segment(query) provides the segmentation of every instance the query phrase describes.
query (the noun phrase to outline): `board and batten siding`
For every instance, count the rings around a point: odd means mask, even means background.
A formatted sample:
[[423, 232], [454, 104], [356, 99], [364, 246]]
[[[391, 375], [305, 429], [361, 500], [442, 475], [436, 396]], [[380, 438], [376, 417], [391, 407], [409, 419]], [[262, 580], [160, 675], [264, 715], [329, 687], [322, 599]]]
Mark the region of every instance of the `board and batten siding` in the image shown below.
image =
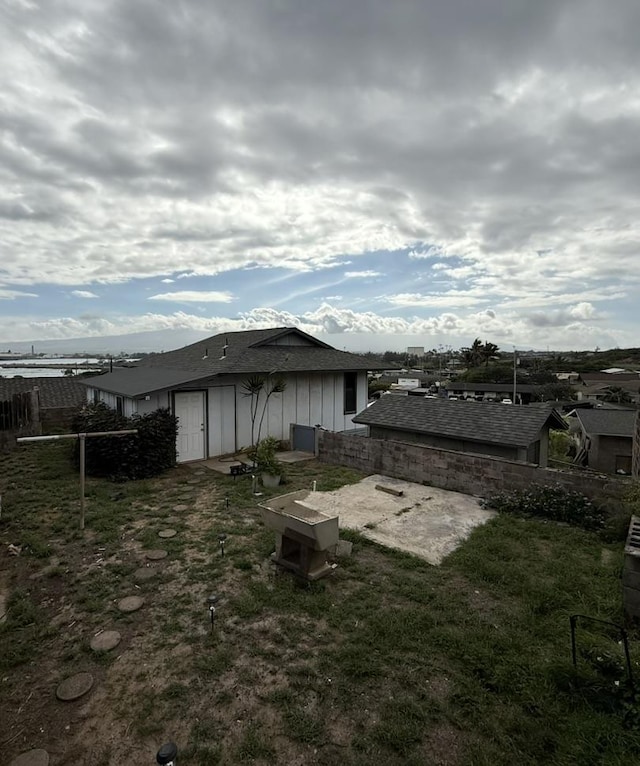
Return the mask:
[[[289, 440], [291, 424], [319, 426], [332, 431], [341, 431], [353, 428], [352, 416], [365, 409], [367, 401], [367, 372], [357, 372], [357, 399], [355, 412], [344, 414], [345, 386], [343, 372], [314, 373], [294, 373], [284, 376], [287, 384], [285, 391], [271, 396], [265, 409], [260, 436], [270, 435], [281, 440]], [[220, 378], [220, 385], [206, 387], [206, 406], [207, 451], [209, 457], [233, 453], [252, 444], [251, 421], [251, 397], [244, 394], [242, 385], [248, 376], [227, 375]], [[129, 416], [135, 413], [144, 414], [172, 406], [171, 391], [166, 390], [136, 399], [123, 397], [123, 414]], [[97, 389], [99, 400], [116, 410], [116, 395]], [[262, 394], [259, 403], [254, 434], [257, 439], [265, 398]], [[94, 401], [94, 389], [88, 388], [88, 401]]]
[[[281, 440], [289, 440], [291, 423], [306, 425], [319, 425], [331, 431], [341, 431], [353, 428], [352, 418], [356, 413], [344, 414], [344, 373], [298, 373], [285, 376], [287, 384], [285, 391], [271, 396], [265, 410], [260, 433], [261, 437], [269, 435]], [[216, 396], [214, 387], [209, 388], [209, 404], [210, 455], [222, 454], [250, 446], [252, 442], [251, 425], [251, 397], [243, 394], [242, 383], [245, 379], [238, 376], [233, 382], [235, 389], [235, 447], [231, 447], [231, 440], [225, 441], [223, 453], [213, 452], [214, 444], [211, 432], [215, 427], [215, 423], [228, 414], [216, 409], [213, 413], [211, 405], [212, 396]], [[365, 372], [357, 372], [357, 403], [356, 412], [361, 412], [367, 405], [367, 376]], [[263, 413], [264, 395], [261, 395], [253, 434], [257, 438], [260, 419]], [[230, 375], [227, 382], [232, 383]]]

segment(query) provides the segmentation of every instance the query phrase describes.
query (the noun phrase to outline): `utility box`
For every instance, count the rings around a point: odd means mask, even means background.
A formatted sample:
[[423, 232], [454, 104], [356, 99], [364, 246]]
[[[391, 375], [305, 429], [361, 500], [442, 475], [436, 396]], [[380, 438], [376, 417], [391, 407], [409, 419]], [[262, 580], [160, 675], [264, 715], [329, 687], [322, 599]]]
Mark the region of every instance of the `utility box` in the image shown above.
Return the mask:
[[315, 580], [332, 573], [334, 566], [327, 561], [328, 553], [337, 546], [339, 537], [338, 516], [330, 516], [309, 507], [304, 502], [309, 493], [306, 489], [272, 498], [266, 503], [260, 505], [262, 518], [266, 526], [275, 532], [276, 551], [271, 557], [274, 562], [308, 580]]
[[632, 516], [625, 546], [623, 575], [622, 576], [624, 609], [627, 617], [632, 620], [640, 620], [640, 517]]

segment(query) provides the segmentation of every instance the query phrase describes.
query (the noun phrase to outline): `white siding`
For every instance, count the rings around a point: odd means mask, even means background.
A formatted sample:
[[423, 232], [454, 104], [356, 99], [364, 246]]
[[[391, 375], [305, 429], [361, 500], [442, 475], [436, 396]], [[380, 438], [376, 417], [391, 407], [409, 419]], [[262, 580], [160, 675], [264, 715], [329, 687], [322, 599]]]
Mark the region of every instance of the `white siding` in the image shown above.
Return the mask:
[[269, 343], [269, 345], [279, 345], [313, 346], [317, 345], [310, 340], [299, 336], [292, 333], [288, 334]]
[[295, 416], [292, 422], [306, 425], [310, 425], [310, 395], [309, 376], [304, 374], [299, 374], [293, 378], [292, 382], [296, 390], [296, 403]]
[[[340, 431], [353, 428], [352, 419], [355, 413], [344, 414], [344, 372], [328, 373], [297, 373], [284, 376], [287, 384], [285, 392], [270, 396], [262, 427], [261, 436], [271, 435], [282, 440], [288, 440], [290, 424], [311, 425], [319, 424], [326, 429]], [[207, 443], [209, 456], [227, 454], [251, 445], [250, 397], [243, 394], [242, 384], [248, 376], [232, 375], [220, 377], [221, 386], [208, 387], [208, 430]], [[124, 398], [125, 415], [137, 411], [143, 414], [171, 404], [171, 392], [164, 391], [157, 394], [151, 394], [149, 400]], [[359, 371], [357, 379], [357, 413], [365, 409], [367, 400], [367, 374]], [[115, 395], [100, 391], [101, 399], [115, 409]], [[256, 422], [256, 437], [265, 399], [264, 394], [260, 399]], [[88, 390], [88, 401], [93, 400], [92, 390]]]
[[234, 453], [238, 447], [236, 443], [236, 386], [223, 386], [208, 388], [208, 433], [209, 455], [213, 456]]
[[326, 428], [330, 430], [335, 430], [336, 418], [335, 378], [340, 376], [332, 374], [323, 374], [321, 383], [322, 397], [322, 418], [318, 421]]

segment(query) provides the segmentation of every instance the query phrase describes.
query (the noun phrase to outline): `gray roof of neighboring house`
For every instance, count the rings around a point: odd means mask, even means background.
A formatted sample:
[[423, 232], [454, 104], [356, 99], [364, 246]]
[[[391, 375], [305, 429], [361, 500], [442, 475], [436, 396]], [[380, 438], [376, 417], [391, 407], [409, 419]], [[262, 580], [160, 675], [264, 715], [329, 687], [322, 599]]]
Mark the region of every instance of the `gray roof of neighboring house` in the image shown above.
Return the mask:
[[608, 373], [600, 371], [601, 372], [588, 372], [580, 373], [580, 378], [585, 384], [590, 385], [603, 383], [610, 386], [617, 386], [621, 383], [632, 381], [640, 382], [640, 373], [634, 372]]
[[581, 423], [585, 432], [592, 435], [605, 435], [612, 436], [633, 437], [636, 414], [636, 410], [629, 409], [625, 410], [619, 409], [604, 409], [596, 408], [598, 409], [576, 410], [576, 416]]
[[[449, 391], [462, 391], [467, 390], [491, 392], [507, 392], [512, 393], [513, 389], [513, 383], [501, 383], [497, 384], [493, 383], [465, 382], [448, 382], [445, 387]], [[521, 384], [519, 382], [516, 386], [516, 392], [527, 393], [533, 393], [539, 390], [541, 386], [530, 384]]]
[[25, 378], [14, 377], [10, 378], [0, 378], [0, 401], [6, 400], [15, 394], [30, 391], [35, 387], [39, 388], [40, 398], [40, 405], [42, 409], [64, 408], [79, 406], [86, 402], [86, 390], [82, 383], [82, 379], [73, 377], [33, 377]]
[[181, 385], [193, 384], [211, 378], [211, 374], [197, 375], [190, 371], [184, 371], [148, 366], [146, 367], [130, 367], [114, 368], [113, 372], [85, 378], [82, 382], [87, 386], [97, 388], [104, 391], [133, 398]]
[[554, 428], [567, 429], [566, 424], [552, 406], [545, 403], [526, 406], [504, 405], [496, 403], [388, 396], [383, 397], [352, 419], [355, 423], [401, 431], [436, 435], [482, 443], [504, 444], [510, 446], [527, 446], [538, 439], [541, 429], [547, 424]]

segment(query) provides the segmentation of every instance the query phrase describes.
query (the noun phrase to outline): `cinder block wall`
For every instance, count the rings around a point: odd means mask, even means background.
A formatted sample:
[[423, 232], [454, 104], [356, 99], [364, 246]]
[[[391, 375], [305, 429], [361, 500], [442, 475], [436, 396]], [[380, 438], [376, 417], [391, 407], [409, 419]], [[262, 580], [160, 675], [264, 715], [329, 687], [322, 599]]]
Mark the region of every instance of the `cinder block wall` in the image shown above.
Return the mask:
[[617, 496], [627, 487], [627, 479], [611, 476], [596, 476], [565, 472], [507, 459], [452, 451], [417, 444], [346, 435], [336, 432], [320, 431], [318, 438], [318, 458], [324, 462], [351, 467], [366, 473], [379, 473], [413, 482], [426, 483], [438, 487], [483, 497], [504, 490], [524, 489], [533, 484], [559, 484], [571, 490], [576, 490], [591, 498], [605, 494]]

